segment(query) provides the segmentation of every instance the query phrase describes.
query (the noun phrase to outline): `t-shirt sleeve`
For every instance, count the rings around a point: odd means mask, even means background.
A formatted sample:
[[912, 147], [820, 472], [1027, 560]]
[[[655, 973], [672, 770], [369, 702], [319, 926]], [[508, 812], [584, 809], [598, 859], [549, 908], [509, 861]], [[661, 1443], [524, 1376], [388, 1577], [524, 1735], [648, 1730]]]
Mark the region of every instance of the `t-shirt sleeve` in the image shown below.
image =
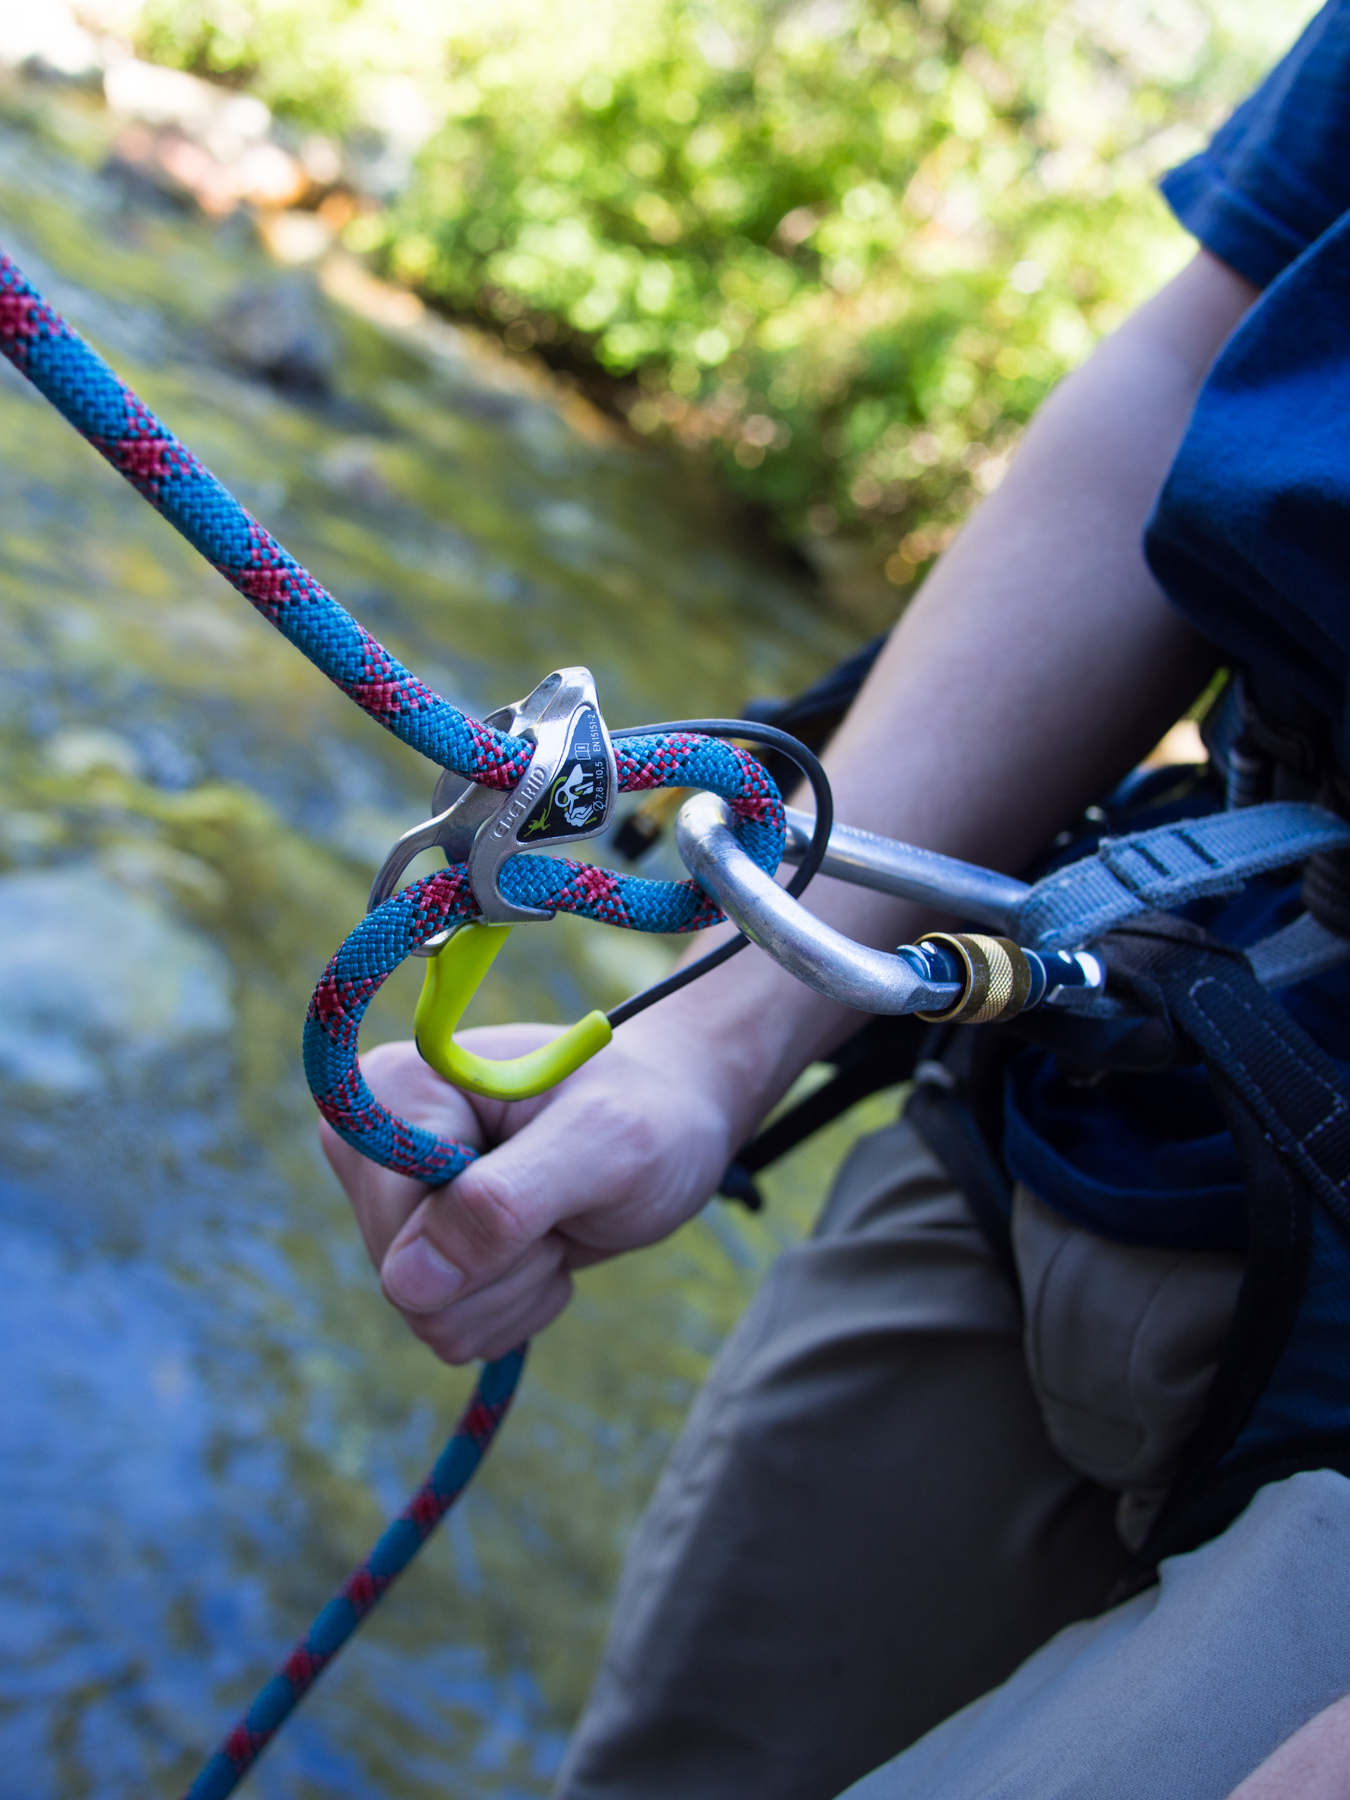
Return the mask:
[[1332, 0], [1313, 19], [1293, 48], [1254, 94], [1222, 126], [1206, 149], [1164, 176], [1161, 191], [1179, 220], [1208, 250], [1259, 287], [1265, 286], [1350, 208], [1350, 0]]

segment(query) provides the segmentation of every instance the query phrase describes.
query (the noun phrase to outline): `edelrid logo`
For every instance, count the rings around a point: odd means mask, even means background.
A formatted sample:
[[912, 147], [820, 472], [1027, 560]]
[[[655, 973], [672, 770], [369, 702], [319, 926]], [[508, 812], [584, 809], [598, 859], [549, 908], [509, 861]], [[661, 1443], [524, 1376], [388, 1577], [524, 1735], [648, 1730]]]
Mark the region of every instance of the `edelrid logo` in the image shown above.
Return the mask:
[[515, 824], [548, 784], [548, 774], [533, 767], [491, 827], [491, 834], [494, 838], [501, 839], [509, 835]]
[[558, 837], [585, 831], [604, 816], [604, 765], [585, 759], [577, 759], [568, 763], [554, 781], [546, 797], [541, 800], [518, 835], [520, 841]]

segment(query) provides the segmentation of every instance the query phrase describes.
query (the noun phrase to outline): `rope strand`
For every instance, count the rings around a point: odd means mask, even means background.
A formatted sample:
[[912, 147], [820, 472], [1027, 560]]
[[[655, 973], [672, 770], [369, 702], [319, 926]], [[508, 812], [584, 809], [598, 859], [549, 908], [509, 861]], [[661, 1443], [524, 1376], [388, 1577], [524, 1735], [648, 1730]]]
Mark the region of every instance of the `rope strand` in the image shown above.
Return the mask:
[[470, 1481], [487, 1451], [514, 1396], [526, 1356], [525, 1345], [484, 1366], [473, 1395], [454, 1432], [429, 1476], [366, 1558], [317, 1617], [276, 1674], [260, 1689], [246, 1712], [203, 1767], [184, 1800], [227, 1800], [310, 1688], [413, 1558]]
[[[375, 721], [438, 765], [489, 787], [507, 791], [524, 778], [533, 745], [467, 716], [405, 669], [223, 486], [31, 285], [11, 259], [0, 250], [0, 351], [112, 465], [280, 632]], [[413, 948], [451, 922], [480, 915], [462, 863], [398, 892], [359, 924], [329, 964], [311, 1002], [305, 1030], [305, 1066], [318, 1107], [342, 1137], [378, 1163], [438, 1186], [454, 1178], [475, 1154], [394, 1116], [375, 1100], [360, 1073], [356, 1047], [361, 1018], [378, 987]], [[515, 1392], [525, 1354], [523, 1347], [483, 1368], [474, 1398], [427, 1481], [313, 1625], [192, 1785], [187, 1800], [226, 1800], [313, 1683], [412, 1558], [473, 1476]], [[758, 760], [716, 738], [671, 729], [616, 744], [618, 786], [628, 793], [666, 786], [702, 787], [727, 799], [742, 847], [770, 872], [781, 860], [786, 824], [779, 792]], [[500, 872], [501, 891], [520, 904], [573, 912], [630, 930], [692, 932], [721, 919], [716, 903], [694, 882], [652, 881], [562, 859], [516, 855]]]

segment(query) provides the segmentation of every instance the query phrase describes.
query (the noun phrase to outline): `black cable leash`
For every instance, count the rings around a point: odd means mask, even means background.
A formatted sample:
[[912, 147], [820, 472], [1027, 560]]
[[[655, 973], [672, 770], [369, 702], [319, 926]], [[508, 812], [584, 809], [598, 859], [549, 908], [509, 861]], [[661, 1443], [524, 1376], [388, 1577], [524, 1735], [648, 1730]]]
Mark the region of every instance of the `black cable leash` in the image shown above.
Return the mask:
[[[833, 823], [833, 798], [828, 778], [818, 758], [796, 738], [775, 727], [744, 720], [702, 719], [667, 722], [611, 731], [613, 741], [679, 731], [728, 739], [741, 739], [776, 750], [797, 765], [812, 787], [815, 803], [815, 826], [809, 847], [785, 891], [795, 899], [801, 895], [819, 869], [827, 850]], [[748, 946], [750, 940], [741, 932], [695, 962], [634, 995], [606, 1013], [611, 1028], [615, 1028], [725, 962]]]

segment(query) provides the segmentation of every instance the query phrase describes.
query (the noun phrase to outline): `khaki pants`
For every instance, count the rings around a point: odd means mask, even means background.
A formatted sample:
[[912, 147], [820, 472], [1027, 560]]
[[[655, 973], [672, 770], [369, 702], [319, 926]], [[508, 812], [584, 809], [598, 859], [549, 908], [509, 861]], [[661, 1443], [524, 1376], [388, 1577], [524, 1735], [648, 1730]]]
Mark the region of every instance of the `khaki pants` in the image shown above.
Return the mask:
[[1026, 1369], [1019, 1308], [959, 1194], [914, 1134], [902, 1123], [861, 1142], [846, 1165], [813, 1237], [782, 1255], [717, 1361], [635, 1538], [621, 1585], [609, 1645], [557, 1789], [568, 1800], [826, 1800], [997, 1683], [1062, 1626], [1099, 1610], [1128, 1558], [1112, 1522], [1118, 1496], [1075, 1473], [1050, 1445]]
[[[1014, 1224], [1027, 1323], [958, 1192], [903, 1122], [857, 1145], [811, 1239], [782, 1256], [716, 1362], [632, 1545], [602, 1666], [558, 1783], [561, 1800], [830, 1800], [866, 1773], [857, 1800], [1144, 1800], [1221, 1800], [1238, 1778], [1350, 1680], [1350, 1483], [1332, 1475], [1304, 1476], [1266, 1491], [1222, 1540], [1168, 1566], [1162, 1586], [1094, 1620], [1129, 1558], [1121, 1533], [1136, 1539], [1202, 1400], [1239, 1276], [1235, 1260], [1113, 1249], [1061, 1225], [1030, 1196], [1020, 1194]], [[1301, 1662], [1278, 1632], [1279, 1677], [1251, 1650], [1251, 1628], [1286, 1589], [1292, 1545], [1326, 1544], [1303, 1516], [1333, 1504], [1346, 1580], [1307, 1587], [1325, 1595], [1319, 1632], [1306, 1616], [1298, 1624]], [[1248, 1688], [1228, 1679], [1222, 1631], [1244, 1648]], [[1241, 1727], [1210, 1755], [1219, 1695]], [[1250, 1519], [1284, 1490], [1276, 1515], [1253, 1551]], [[1282, 1570], [1273, 1593], [1243, 1579], [1246, 1565]], [[1189, 1730], [1198, 1785], [1179, 1779]]]
[[1316, 1470], [1268, 1485], [1221, 1537], [1161, 1565], [1159, 1585], [1097, 1618], [1069, 1627], [1022, 1665], [1013, 1677], [849, 1790], [847, 1800], [1226, 1800], [1234, 1787], [1300, 1726], [1350, 1689], [1350, 1481], [1334, 1471]]

